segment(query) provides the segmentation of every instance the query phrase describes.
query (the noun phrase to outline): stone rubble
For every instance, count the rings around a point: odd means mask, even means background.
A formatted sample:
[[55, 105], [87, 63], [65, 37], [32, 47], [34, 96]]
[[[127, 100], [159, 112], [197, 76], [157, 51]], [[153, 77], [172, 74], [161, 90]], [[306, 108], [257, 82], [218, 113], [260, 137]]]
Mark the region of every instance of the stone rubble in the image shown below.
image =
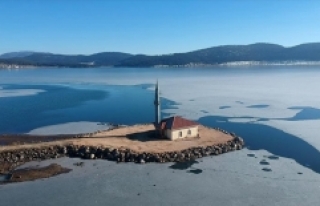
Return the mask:
[[[242, 138], [237, 136], [233, 133], [229, 133], [226, 131], [217, 128], [217, 130], [233, 136], [233, 140], [227, 142], [223, 144], [218, 144], [210, 146], [205, 146], [193, 147], [179, 151], [175, 151], [159, 153], [145, 152], [137, 152], [129, 149], [119, 148], [88, 146], [82, 145], [84, 146], [71, 145], [63, 146], [59, 145], [37, 148], [22, 149], [11, 151], [4, 151], [0, 152], [0, 165], [7, 164], [11, 164], [13, 168], [26, 162], [43, 160], [68, 156], [71, 157], [77, 157], [85, 159], [105, 159], [118, 162], [133, 162], [143, 164], [143, 163], [154, 162], [162, 163], [167, 162], [179, 162], [190, 161], [199, 158], [212, 155], [217, 155], [228, 152], [242, 149], [244, 145], [244, 142]], [[7, 171], [2, 171], [0, 166], [0, 173], [3, 173]]]

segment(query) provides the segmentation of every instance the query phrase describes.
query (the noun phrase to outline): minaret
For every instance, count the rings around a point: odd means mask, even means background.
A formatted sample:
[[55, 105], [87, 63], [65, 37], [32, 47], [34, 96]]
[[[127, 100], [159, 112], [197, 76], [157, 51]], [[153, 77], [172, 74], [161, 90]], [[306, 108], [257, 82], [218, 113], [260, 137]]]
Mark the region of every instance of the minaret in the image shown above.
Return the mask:
[[155, 89], [155, 98], [154, 102], [155, 108], [155, 125], [158, 126], [161, 120], [161, 116], [160, 105], [161, 107], [160, 101], [159, 88], [158, 81], [157, 81]]

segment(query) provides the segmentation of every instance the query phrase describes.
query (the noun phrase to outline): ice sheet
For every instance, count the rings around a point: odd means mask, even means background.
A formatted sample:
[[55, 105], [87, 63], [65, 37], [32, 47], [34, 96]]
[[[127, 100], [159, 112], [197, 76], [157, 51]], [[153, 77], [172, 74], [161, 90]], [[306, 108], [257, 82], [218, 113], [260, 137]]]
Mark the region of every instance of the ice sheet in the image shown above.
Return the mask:
[[[292, 206], [309, 205], [315, 205], [319, 202], [320, 184], [319, 176], [308, 169], [294, 163], [289, 159], [281, 158], [277, 160], [271, 160], [267, 158], [270, 154], [263, 150], [255, 152], [253, 156], [249, 157], [248, 154], [252, 155], [252, 151], [244, 150], [213, 157], [204, 158], [186, 170], [174, 170], [169, 168], [173, 163], [159, 164], [150, 164], [140, 165], [129, 163], [118, 164], [104, 160], [81, 160], [76, 158], [68, 159], [69, 158], [29, 163], [22, 167], [35, 166], [43, 166], [55, 162], [72, 169], [70, 173], [47, 179], [8, 185], [0, 186], [1, 202], [5, 205], [19, 205], [23, 202], [24, 206], [39, 205], [64, 205], [69, 204], [81, 206], [106, 204], [111, 205], [229, 205], [259, 205], [263, 206], [276, 205], [288, 205]], [[73, 164], [80, 161], [85, 162], [82, 168]], [[270, 165], [262, 165], [258, 162], [265, 159]], [[199, 174], [194, 174], [189, 171], [195, 169], [203, 172]], [[273, 171], [268, 172], [261, 169], [268, 168]]]
[[[294, 206], [319, 204], [320, 182], [320, 175], [288, 158], [268, 159], [272, 154], [264, 150], [253, 151], [245, 150], [230, 153], [215, 157], [200, 159], [198, 164], [193, 165], [191, 169], [201, 169], [203, 173], [196, 175], [183, 170], [172, 170], [167, 168], [173, 164], [148, 164], [144, 165], [124, 164], [118, 164], [106, 161], [85, 161], [84, 168], [72, 166], [74, 162], [83, 160], [73, 159], [55, 160], [67, 167], [75, 169], [71, 173], [48, 179], [0, 187], [1, 202], [5, 204], [18, 205], [22, 202], [26, 205], [99, 205], [107, 203], [111, 205], [240, 205], [287, 205]], [[48, 70], [40, 77], [49, 76], [43, 79], [33, 79], [34, 82], [44, 81], [50, 83], [71, 84], [122, 84], [129, 85], [149, 83], [153, 84], [159, 78], [161, 96], [180, 103], [175, 107], [164, 112], [185, 116], [191, 119], [197, 119], [204, 116], [211, 115], [229, 117], [227, 121], [236, 122], [252, 122], [256, 124], [265, 124], [297, 136], [320, 150], [320, 141], [318, 134], [320, 120], [289, 121], [285, 119], [294, 117], [300, 110], [287, 109], [296, 106], [306, 106], [320, 109], [320, 69], [303, 69], [298, 70], [286, 67], [286, 69], [276, 68], [270, 68], [270, 71], [257, 72], [244, 70], [237, 72], [218, 73], [213, 70], [185, 70], [176, 68], [166, 69], [131, 69], [119, 68], [107, 70], [85, 70], [74, 75], [79, 70], [60, 75]], [[250, 108], [251, 105], [270, 105], [264, 108]], [[270, 165], [260, 165], [261, 160], [266, 160]], [[13, 82], [18, 81], [12, 77], [3, 80]], [[265, 117], [268, 121], [256, 121]], [[261, 169], [266, 168], [273, 170], [268, 172]]]
[[256, 122], [254, 123], [268, 125], [273, 127], [284, 131], [287, 133], [292, 134], [304, 140], [315, 147], [320, 151], [320, 137], [319, 133], [320, 125], [320, 120], [314, 120], [294, 121], [274, 120], [269, 120], [271, 121]]
[[36, 95], [42, 92], [46, 92], [44, 90], [32, 89], [9, 89], [11, 90], [2, 89], [0, 86], [0, 98], [10, 97], [25, 96]]
[[63, 124], [53, 125], [43, 127], [32, 130], [27, 134], [40, 135], [46, 135], [65, 134], [72, 134], [85, 133], [92, 132], [100, 130], [106, 130], [110, 128], [110, 126], [106, 124], [104, 124], [97, 122], [87, 122], [84, 121], [80, 122], [71, 122]]

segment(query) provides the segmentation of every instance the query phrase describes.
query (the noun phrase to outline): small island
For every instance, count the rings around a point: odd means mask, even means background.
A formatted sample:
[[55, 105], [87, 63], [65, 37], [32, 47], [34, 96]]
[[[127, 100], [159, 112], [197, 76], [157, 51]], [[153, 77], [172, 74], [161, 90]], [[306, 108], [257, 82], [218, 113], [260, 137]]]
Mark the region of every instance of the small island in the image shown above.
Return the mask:
[[[55, 172], [51, 171], [50, 167], [33, 171], [27, 170], [14, 170], [19, 166], [27, 162], [33, 161], [37, 161], [68, 156], [89, 159], [104, 159], [119, 162], [131, 162], [143, 164], [149, 162], [156, 162], [160, 163], [171, 162], [181, 162], [192, 161], [198, 158], [213, 155], [217, 155], [231, 151], [242, 149], [244, 145], [243, 139], [235, 134], [223, 130], [218, 128], [215, 129], [204, 126], [198, 123], [179, 116], [172, 116], [161, 120], [159, 89], [158, 82], [155, 91], [155, 122], [153, 123], [128, 126], [117, 126], [109, 130], [77, 135], [43, 136], [13, 135], [4, 135], [0, 136], [0, 140], [8, 144], [0, 147], [0, 174], [16, 177], [15, 173], [19, 173], [19, 180], [12, 180], [12, 182], [17, 182], [25, 180], [36, 180], [39, 173], [38, 178], [47, 177], [70, 171], [66, 168], [62, 168], [58, 166], [53, 167]], [[33, 139], [40, 142], [31, 142]], [[24, 174], [31, 177], [23, 177]]]

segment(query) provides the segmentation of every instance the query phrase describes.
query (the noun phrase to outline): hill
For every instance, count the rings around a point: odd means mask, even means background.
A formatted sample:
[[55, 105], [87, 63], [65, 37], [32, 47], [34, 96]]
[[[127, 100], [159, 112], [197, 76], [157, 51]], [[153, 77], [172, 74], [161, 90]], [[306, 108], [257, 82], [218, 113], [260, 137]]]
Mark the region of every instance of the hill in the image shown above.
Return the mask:
[[5, 53], [1, 55], [0, 54], [0, 59], [5, 59], [16, 58], [25, 57], [30, 55], [34, 53], [35, 52], [29, 51], [23, 51], [21, 52], [13, 52]]
[[88, 55], [67, 55], [47, 53], [29, 52], [20, 52], [4, 54], [0, 56], [0, 63], [7, 64], [16, 64], [21, 65], [25, 64], [37, 66], [50, 66], [73, 67], [87, 67], [106, 66], [129, 67], [150, 67], [162, 65], [163, 66], [181, 66], [204, 65], [212, 65], [223, 64], [233, 62], [241, 62], [245, 61], [254, 62], [265, 62], [265, 63], [293, 61], [320, 61], [320, 43], [313, 43], [303, 44], [292, 47], [284, 47], [280, 45], [264, 43], [255, 43], [257, 44], [243, 45], [229, 45], [213, 47], [184, 53], [178, 53], [166, 55], [134, 55], [126, 53], [116, 52], [105, 52]]
[[320, 61], [320, 43], [304, 44], [288, 48], [276, 44], [256, 43], [258, 44], [244, 45], [231, 45], [214, 47], [185, 53], [177, 53], [170, 55], [153, 56], [139, 55], [126, 59], [119, 63], [117, 66], [144, 67], [148, 67], [158, 65], [167, 65], [171, 66], [175, 65], [206, 64], [212, 65], [231, 62], [244, 61], [276, 62], [281, 61]]
[[124, 59], [131, 57], [132, 55], [124, 53], [116, 52], [105, 52], [89, 55], [66, 55], [46, 53], [34, 53], [30, 55], [24, 57], [18, 58], [13, 58], [10, 60], [19, 62], [22, 61], [29, 62], [34, 65], [41, 66], [59, 66], [76, 67], [99, 66], [112, 66], [116, 64]]

